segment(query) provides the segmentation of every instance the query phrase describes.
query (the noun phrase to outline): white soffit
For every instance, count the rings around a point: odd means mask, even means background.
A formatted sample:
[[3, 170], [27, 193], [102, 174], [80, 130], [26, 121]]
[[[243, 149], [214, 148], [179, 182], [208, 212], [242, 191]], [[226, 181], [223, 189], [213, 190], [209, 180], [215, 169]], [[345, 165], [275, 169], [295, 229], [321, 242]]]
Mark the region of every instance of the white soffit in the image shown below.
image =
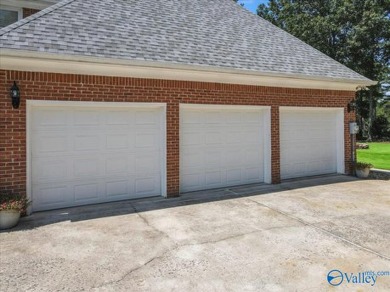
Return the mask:
[[283, 75], [271, 73], [263, 73], [250, 71], [201, 66], [183, 65], [168, 63], [164, 63], [108, 59], [80, 56], [71, 56], [2, 49], [0, 52], [0, 69], [26, 71], [72, 74], [142, 78], [202, 82], [208, 82], [275, 87], [317, 89], [339, 90], [356, 91], [359, 86], [367, 86], [376, 84], [378, 82], [370, 81], [369, 82], [358, 80], [345, 80], [326, 78], [315, 78], [302, 75]]

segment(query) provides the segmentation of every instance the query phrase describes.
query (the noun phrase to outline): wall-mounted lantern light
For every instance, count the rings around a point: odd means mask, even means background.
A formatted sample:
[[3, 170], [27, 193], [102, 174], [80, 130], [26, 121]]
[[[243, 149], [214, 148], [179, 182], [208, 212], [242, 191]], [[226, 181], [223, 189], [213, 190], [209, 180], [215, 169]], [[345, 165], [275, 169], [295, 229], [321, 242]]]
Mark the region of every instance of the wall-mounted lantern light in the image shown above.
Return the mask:
[[348, 112], [355, 111], [356, 109], [356, 101], [354, 100], [352, 100], [348, 103], [347, 108]]
[[12, 105], [15, 109], [19, 108], [20, 102], [20, 90], [16, 83], [16, 81], [14, 81], [14, 83], [12, 87], [10, 89], [10, 93], [12, 101]]

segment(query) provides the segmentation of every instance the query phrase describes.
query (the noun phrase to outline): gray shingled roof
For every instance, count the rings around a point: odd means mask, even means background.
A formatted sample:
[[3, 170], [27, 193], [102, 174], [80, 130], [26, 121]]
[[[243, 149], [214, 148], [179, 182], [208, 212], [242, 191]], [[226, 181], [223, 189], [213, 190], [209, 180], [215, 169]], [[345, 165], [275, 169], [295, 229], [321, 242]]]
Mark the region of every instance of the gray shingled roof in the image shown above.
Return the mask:
[[351, 70], [261, 18], [247, 11], [230, 0], [69, 0], [65, 0], [32, 16], [0, 30], [0, 48], [44, 52], [59, 54], [88, 56], [131, 60], [164, 62], [180, 64], [208, 66], [232, 69], [248, 70], [257, 72], [283, 74], [302, 74], [311, 77], [322, 77], [368, 81], [368, 79]]

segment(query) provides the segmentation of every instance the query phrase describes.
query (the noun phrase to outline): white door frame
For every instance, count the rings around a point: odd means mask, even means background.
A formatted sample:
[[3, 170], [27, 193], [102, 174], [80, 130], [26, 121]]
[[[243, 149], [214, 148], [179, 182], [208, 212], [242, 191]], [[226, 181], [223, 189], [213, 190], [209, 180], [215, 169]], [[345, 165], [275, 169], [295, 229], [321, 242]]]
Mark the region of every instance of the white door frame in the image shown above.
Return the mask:
[[279, 107], [279, 125], [281, 122], [281, 115], [283, 111], [316, 111], [329, 112], [333, 112], [337, 114], [336, 127], [337, 159], [337, 173], [341, 174], [345, 174], [345, 149], [344, 126], [344, 108], [337, 108], [315, 107]]
[[[26, 184], [27, 200], [33, 200], [32, 187], [32, 154], [31, 141], [32, 133], [31, 114], [35, 107], [73, 107], [86, 108], [90, 107], [97, 108], [158, 108], [162, 109], [160, 116], [160, 130], [161, 128], [160, 137], [160, 141], [164, 144], [162, 145], [161, 166], [161, 194], [163, 197], [167, 197], [167, 151], [166, 144], [167, 146], [166, 127], [166, 110], [167, 106], [166, 103], [149, 103], [127, 102], [94, 102], [72, 101], [57, 101], [35, 100], [26, 100]], [[32, 212], [32, 207], [29, 207], [28, 214]]]
[[[239, 105], [229, 105], [207, 104], [180, 104], [180, 110], [191, 109], [200, 109], [210, 110], [214, 109], [219, 110], [246, 110], [263, 111], [264, 135], [263, 133], [264, 145], [264, 182], [270, 184], [272, 183], [271, 166], [271, 106]], [[181, 130], [181, 122], [179, 126], [180, 140], [181, 140], [182, 131]], [[180, 154], [180, 148], [179, 151]]]

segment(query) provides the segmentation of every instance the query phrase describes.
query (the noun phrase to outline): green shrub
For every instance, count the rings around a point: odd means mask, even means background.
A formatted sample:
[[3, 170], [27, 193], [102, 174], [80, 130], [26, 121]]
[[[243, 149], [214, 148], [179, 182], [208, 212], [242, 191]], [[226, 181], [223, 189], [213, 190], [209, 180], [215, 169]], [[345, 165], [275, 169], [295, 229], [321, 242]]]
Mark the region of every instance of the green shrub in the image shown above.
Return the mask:
[[360, 162], [356, 162], [355, 165], [355, 169], [364, 170], [362, 169], [371, 168], [374, 166], [372, 164], [368, 163]]

